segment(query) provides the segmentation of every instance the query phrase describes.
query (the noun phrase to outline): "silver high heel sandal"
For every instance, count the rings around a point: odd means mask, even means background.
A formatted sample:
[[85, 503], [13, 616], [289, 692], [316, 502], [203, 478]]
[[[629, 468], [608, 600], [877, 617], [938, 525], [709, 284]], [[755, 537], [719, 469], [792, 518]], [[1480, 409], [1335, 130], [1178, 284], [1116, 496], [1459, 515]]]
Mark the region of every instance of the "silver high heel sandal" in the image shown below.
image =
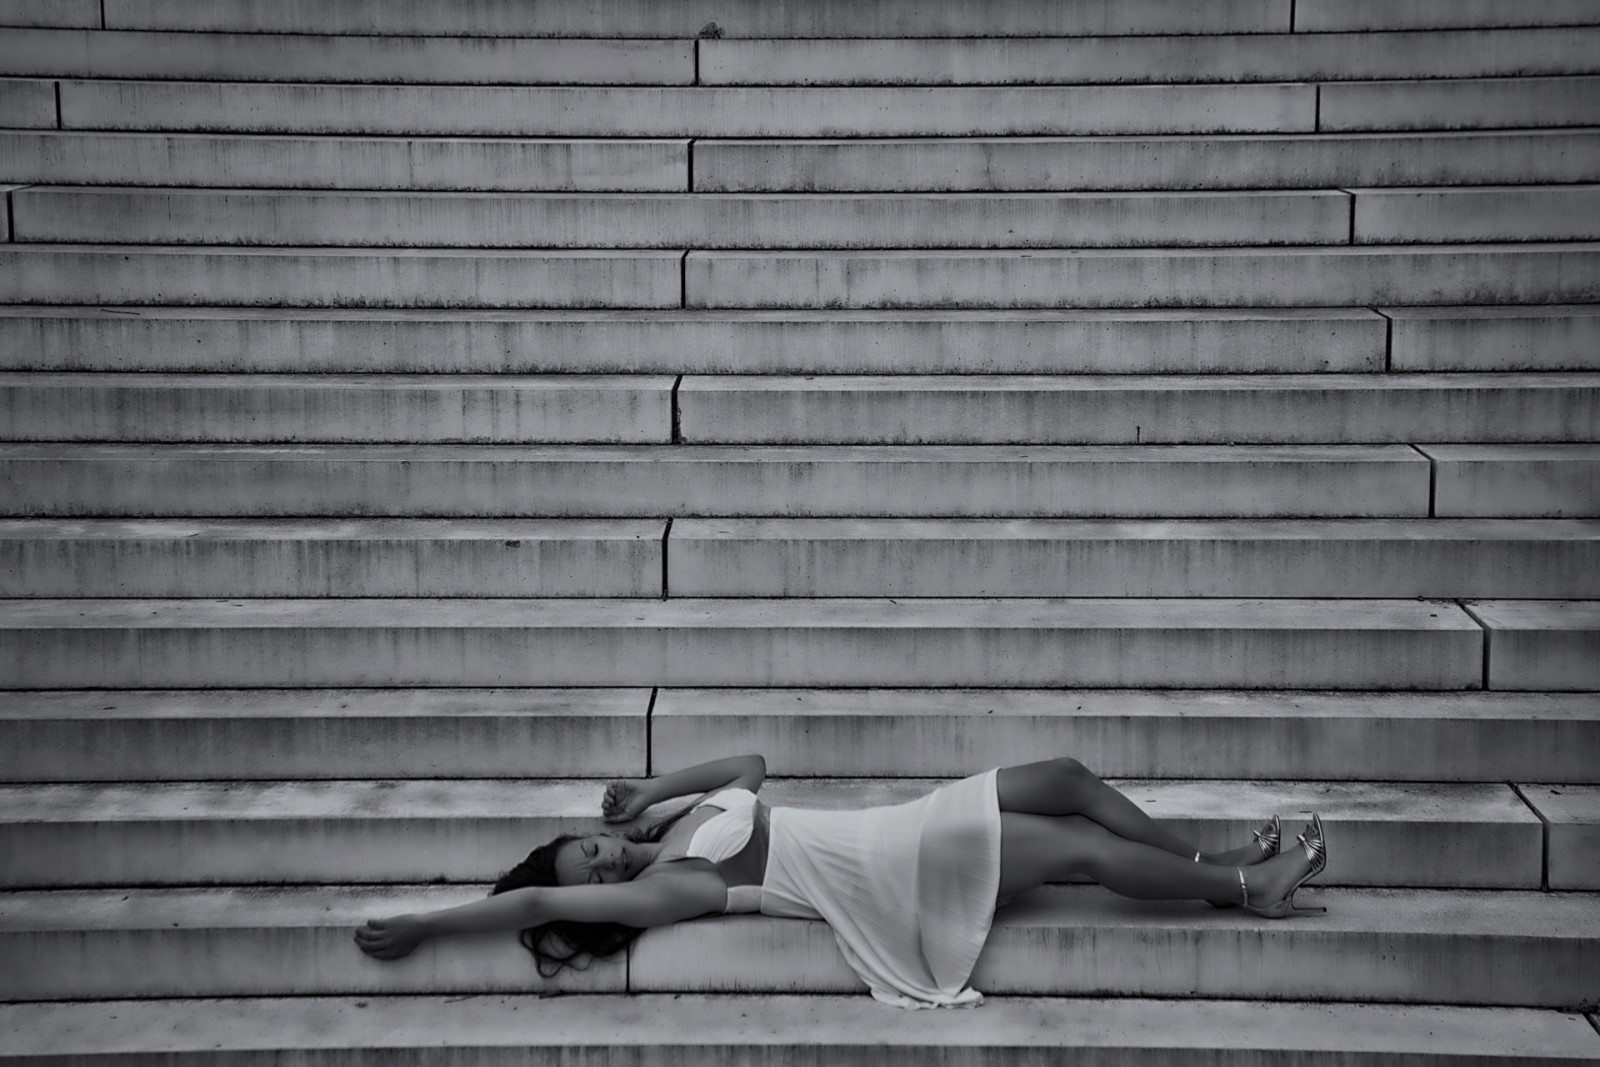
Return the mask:
[[[1254, 840], [1262, 855], [1263, 860], [1271, 858], [1279, 854], [1281, 843], [1281, 818], [1275, 814], [1265, 828], [1251, 831]], [[1207, 900], [1211, 906], [1220, 910], [1230, 909], [1236, 906], [1235, 902], [1220, 900]], [[1201, 853], [1197, 852], [1194, 857], [1194, 862], [1201, 862]]]
[[1242, 867], [1237, 869], [1241, 893], [1241, 906], [1248, 911], [1266, 918], [1279, 919], [1298, 913], [1326, 913], [1326, 906], [1297, 906], [1294, 902], [1295, 893], [1309, 880], [1323, 871], [1326, 867], [1327, 853], [1322, 824], [1318, 815], [1313, 814], [1311, 824], [1306, 833], [1298, 835], [1297, 839], [1311, 864], [1311, 868], [1293, 884], [1283, 898], [1269, 905], [1256, 906], [1249, 903], [1249, 893]]

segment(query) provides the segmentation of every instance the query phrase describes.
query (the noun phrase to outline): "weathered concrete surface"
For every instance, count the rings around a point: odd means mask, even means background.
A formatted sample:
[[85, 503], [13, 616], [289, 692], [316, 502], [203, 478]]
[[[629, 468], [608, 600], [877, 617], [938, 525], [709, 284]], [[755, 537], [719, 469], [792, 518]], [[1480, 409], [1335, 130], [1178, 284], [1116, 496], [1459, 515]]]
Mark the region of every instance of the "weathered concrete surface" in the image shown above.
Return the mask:
[[35, 188], [12, 195], [16, 240], [37, 242], [443, 248], [951, 248], [1297, 245], [1343, 243], [1349, 231], [1350, 197], [1333, 191], [950, 194], [871, 196], [664, 194], [505, 194]]
[[1600, 787], [1564, 784], [1560, 785], [1520, 785], [1518, 789], [1548, 826], [1548, 884], [1551, 889], [1600, 889]]
[[1600, 375], [1296, 375], [916, 376], [688, 376], [677, 391], [681, 440], [690, 443], [1036, 444], [1301, 443], [1571, 441], [1600, 436]]
[[1583, 0], [1390, 0], [1297, 0], [1295, 27], [1298, 31], [1321, 32], [1340, 30], [1410, 30], [1450, 26], [1472, 26], [1495, 27], [1580, 24], [1594, 21], [1595, 9]]
[[1573, 186], [1404, 189], [1384, 190], [1365, 188], [1350, 189], [1355, 195], [1354, 242], [1359, 243], [1451, 242], [1593, 239], [1600, 236], [1600, 185]]
[[3, 0], [0, 4], [0, 25], [11, 27], [99, 27], [101, 23], [101, 5], [98, 0]]
[[1600, 368], [1600, 308], [1584, 305], [1534, 307], [1485, 307], [1383, 308], [1382, 313], [1392, 321], [1392, 368], [1396, 371], [1472, 371], [1569, 370]]
[[352, 942], [353, 931], [370, 919], [458, 905], [484, 897], [488, 885], [447, 887], [367, 886], [15, 892], [0, 895], [0, 945], [13, 965], [0, 972], [0, 993], [7, 1000], [196, 996], [269, 996], [342, 993], [622, 992], [626, 984], [626, 962], [620, 957], [597, 961], [585, 971], [565, 970], [557, 979], [541, 979], [528, 952], [509, 934], [470, 935], [424, 945], [404, 960], [383, 962], [364, 956]]
[[426, 1047], [428, 1062], [440, 1065], [587, 1065], [630, 1055], [666, 1064], [862, 1067], [920, 1067], [932, 1060], [955, 1067], [992, 1063], [996, 1056], [1026, 1067], [1041, 1067], [1067, 1057], [1139, 1067], [1216, 1067], [1245, 1058], [1264, 1067], [1313, 1067], [1331, 1055], [1354, 1067], [1385, 1067], [1400, 1062], [1426, 1067], [1469, 1067], [1490, 1058], [1544, 1067], [1591, 1062], [1597, 1039], [1582, 1016], [1524, 1009], [1196, 1000], [988, 997], [977, 1019], [963, 1012], [889, 1012], [866, 996], [613, 996], [572, 994], [554, 1000], [529, 996], [306, 998], [0, 1005], [0, 1032], [10, 1053], [43, 1064], [114, 1053], [130, 1067], [198, 1063], [233, 1066], [270, 1049], [293, 1048], [297, 1061], [320, 1067], [369, 1067]]
[[1319, 131], [1527, 128], [1600, 125], [1600, 80], [1588, 76], [1553, 78], [1521, 78], [1331, 83], [1320, 87]]
[[0, 78], [0, 123], [8, 127], [51, 129], [57, 127], [56, 82], [41, 80]]
[[0, 131], [0, 154], [7, 160], [6, 173], [19, 180], [73, 184], [220, 186], [231, 188], [331, 188], [453, 190], [673, 191], [687, 189], [687, 141], [676, 140], [601, 140], [247, 136], [177, 133], [45, 131]]
[[717, 519], [680, 518], [670, 532], [668, 588], [677, 596], [1163, 596], [1456, 597], [1461, 596], [1600, 597], [1600, 523], [1583, 520], [1359, 520], [1216, 522], [1198, 521], [1136, 522], [1059, 520]]
[[644, 776], [649, 765], [646, 717], [649, 689], [577, 689], [150, 690], [0, 691], [0, 781], [52, 781], [313, 779], [502, 777], [532, 779], [571, 776]]
[[687, 306], [696, 308], [1105, 307], [1265, 306], [1571, 302], [1600, 299], [1600, 243], [1406, 246], [1400, 248], [1226, 249], [1039, 250], [1011, 253], [972, 251], [787, 252], [689, 252], [685, 275]]
[[897, 191], [1290, 188], [1584, 181], [1600, 179], [1600, 139], [1593, 132], [1555, 129], [1441, 133], [1305, 134], [1146, 137], [984, 138], [700, 141], [695, 144], [694, 189], [709, 191]]
[[987, 767], [1014, 765], [1054, 756], [1074, 756], [1098, 774], [1111, 776], [1212, 778], [1253, 777], [1300, 781], [1331, 779], [1500, 782], [1537, 777], [1600, 784], [1600, 764], [1591, 757], [1600, 741], [1600, 698], [1585, 694], [1459, 692], [1446, 694], [1075, 690], [930, 690], [664, 689], [658, 692], [652, 723], [653, 766], [667, 769], [751, 751], [762, 752], [777, 775], [962, 776]]
[[1103, 133], [1312, 132], [1315, 121], [1315, 87], [1309, 84], [905, 88], [849, 88], [356, 86], [67, 80], [60, 83], [63, 128], [310, 133], [637, 137], [796, 137], [926, 135], [1062, 135]]
[[1289, 29], [1289, 12], [1282, 0], [1231, 0], [1198, 8], [1182, 0], [1093, 0], [1066, 5], [1040, 5], [1030, 0], [999, 0], [978, 10], [961, 0], [894, 0], [865, 6], [846, 0], [773, 5], [756, 0], [713, 0], [688, 6], [640, 0], [606, 3], [484, 3], [441, 9], [426, 0], [374, 3], [369, 0], [293, 0], [264, 7], [248, 0], [220, 0], [197, 10], [182, 0], [108, 0], [105, 23], [113, 28], [351, 33], [435, 33], [489, 36], [619, 37], [776, 36], [905, 36], [914, 31], [937, 35], [966, 34], [1040, 36], [1095, 34], [1269, 32]]
[[[1462, 30], [1414, 34], [1324, 33], [999, 39], [815, 40], [708, 40], [700, 42], [700, 84], [911, 84], [934, 85], [1304, 81], [1600, 73], [1600, 31], [1564, 26], [1558, 29], [1507, 31]], [[37, 72], [63, 75], [77, 72], [60, 67]]]
[[0, 41], [0, 68], [12, 74], [94, 78], [166, 78], [205, 81], [380, 83], [686, 85], [694, 82], [694, 43], [686, 40], [527, 40], [463, 36], [411, 37], [390, 35], [322, 36], [309, 33], [271, 34], [168, 33], [41, 29], [8, 31]]
[[1455, 605], [1413, 601], [1173, 600], [459, 600], [80, 600], [0, 600], [0, 676], [10, 688], [590, 685], [1041, 685], [1232, 688], [1465, 689], [1482, 684], [1482, 630]]
[[[1596, 995], [1600, 972], [1600, 943], [1590, 936], [1600, 912], [1596, 894], [1314, 888], [1298, 897], [1300, 903], [1328, 906], [1328, 914], [1283, 923], [1209, 908], [1203, 902], [1128, 901], [1096, 886], [1037, 889], [1000, 910], [971, 981], [984, 992], [1066, 995], [1127, 995], [1316, 999], [1565, 1007]], [[732, 915], [650, 931], [633, 947], [629, 987], [636, 992], [843, 992], [859, 988], [824, 923]], [[1338, 838], [1332, 838], [1330, 872], [1338, 861]]]
[[1487, 516], [1559, 517], [1600, 515], [1600, 445], [1575, 443], [1532, 445], [1418, 445], [1419, 450], [1435, 462], [1434, 513], [1440, 517]]
[[0, 365], [7, 369], [167, 371], [584, 373], [799, 373], [1358, 372], [1384, 369], [1386, 321], [1367, 309], [1230, 309], [1182, 311], [796, 312], [615, 311], [591, 312], [430, 311], [0, 307]]
[[[600, 833], [601, 781], [537, 780], [52, 784], [0, 786], [0, 883], [9, 888], [163, 885], [426, 882], [480, 882], [515, 863], [531, 848], [562, 833]], [[1339, 866], [1321, 880], [1332, 885], [1539, 889], [1544, 853], [1544, 826], [1509, 787], [1501, 783], [1475, 785], [1336, 783], [1302, 785], [1227, 781], [1191, 782], [1166, 780], [1112, 782], [1144, 810], [1181, 837], [1209, 850], [1240, 846], [1271, 812], [1293, 817], [1316, 810], [1340, 845]], [[770, 781], [762, 796], [771, 806], [853, 811], [922, 797], [941, 782], [924, 780], [803, 779]], [[680, 809], [681, 802], [662, 806], [657, 818]]]
[[0, 299], [15, 303], [64, 304], [92, 303], [338, 307], [678, 307], [681, 302], [680, 254], [662, 251], [471, 251], [398, 249], [368, 252], [273, 248], [243, 249], [117, 246], [13, 245], [0, 248]]
[[1423, 517], [1428, 511], [1429, 463], [1406, 446], [839, 446], [835, 447], [344, 445], [0, 445], [0, 509], [14, 516], [479, 516], [657, 517], [678, 515], [995, 517], [999, 516], [1242, 517]]
[[666, 444], [672, 441], [672, 377], [663, 376], [341, 375], [116, 374], [26, 372], [0, 375], [0, 436], [9, 441], [426, 442]]
[[1487, 689], [1600, 690], [1600, 601], [1569, 600], [1561, 601], [1500, 600], [1471, 602], [1467, 607], [1489, 630], [1487, 661]]
[[290, 519], [177, 521], [104, 520], [68, 521], [0, 519], [0, 597], [142, 596], [262, 597], [355, 596], [497, 597], [502, 596], [661, 596], [664, 522], [652, 520], [434, 520], [295, 521]]

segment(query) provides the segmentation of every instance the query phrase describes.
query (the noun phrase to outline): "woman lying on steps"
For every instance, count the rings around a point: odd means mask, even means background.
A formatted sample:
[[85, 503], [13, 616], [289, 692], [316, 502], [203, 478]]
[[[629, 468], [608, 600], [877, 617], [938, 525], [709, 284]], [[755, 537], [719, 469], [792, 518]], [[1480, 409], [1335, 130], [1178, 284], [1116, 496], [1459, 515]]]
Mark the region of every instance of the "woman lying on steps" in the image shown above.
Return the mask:
[[1326, 865], [1321, 819], [1314, 817], [1298, 848], [1279, 854], [1279, 819], [1254, 832], [1254, 842], [1226, 852], [1206, 853], [1157, 825], [1129, 800], [1070, 757], [994, 770], [944, 786], [913, 802], [858, 811], [770, 810], [755, 797], [766, 776], [763, 757], [747, 756], [715, 761], [650, 780], [623, 780], [609, 784], [601, 807], [607, 822], [630, 822], [656, 802], [704, 792], [699, 802], [641, 832], [559, 837], [540, 847], [498, 881], [490, 898], [453, 908], [370, 921], [354, 935], [363, 952], [383, 960], [404, 957], [426, 938], [458, 933], [518, 930], [544, 975], [624, 949], [642, 929], [718, 913], [749, 912], [829, 921], [843, 955], [879, 1000], [905, 1007], [974, 1004], [982, 998], [967, 982], [988, 933], [996, 902], [1043, 884], [1084, 874], [1120, 895], [1142, 899], [1203, 899], [1273, 918], [1315, 909], [1294, 907], [1294, 892]]

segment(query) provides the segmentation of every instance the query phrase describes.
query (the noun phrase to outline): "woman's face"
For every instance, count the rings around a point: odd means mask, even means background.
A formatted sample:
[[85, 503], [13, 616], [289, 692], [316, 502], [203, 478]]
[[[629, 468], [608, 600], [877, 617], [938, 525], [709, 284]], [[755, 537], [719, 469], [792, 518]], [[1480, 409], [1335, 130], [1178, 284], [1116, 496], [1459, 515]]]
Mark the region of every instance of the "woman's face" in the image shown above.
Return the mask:
[[630, 880], [637, 872], [637, 859], [629, 842], [623, 839], [606, 835], [595, 835], [569, 841], [558, 849], [554, 865], [558, 886], [614, 883]]

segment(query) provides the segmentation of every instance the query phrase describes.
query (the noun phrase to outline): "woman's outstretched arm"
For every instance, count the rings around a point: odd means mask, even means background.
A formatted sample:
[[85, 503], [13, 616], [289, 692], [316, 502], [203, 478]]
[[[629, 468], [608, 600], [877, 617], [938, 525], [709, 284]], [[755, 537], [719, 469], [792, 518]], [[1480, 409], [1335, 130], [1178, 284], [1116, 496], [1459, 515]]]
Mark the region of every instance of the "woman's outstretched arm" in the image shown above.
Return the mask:
[[627, 779], [614, 781], [608, 785], [602, 804], [602, 812], [607, 822], [631, 821], [652, 805], [687, 795], [699, 794], [730, 787], [741, 787], [757, 793], [764, 782], [766, 769], [764, 757], [755, 754], [711, 761], [651, 779]]

